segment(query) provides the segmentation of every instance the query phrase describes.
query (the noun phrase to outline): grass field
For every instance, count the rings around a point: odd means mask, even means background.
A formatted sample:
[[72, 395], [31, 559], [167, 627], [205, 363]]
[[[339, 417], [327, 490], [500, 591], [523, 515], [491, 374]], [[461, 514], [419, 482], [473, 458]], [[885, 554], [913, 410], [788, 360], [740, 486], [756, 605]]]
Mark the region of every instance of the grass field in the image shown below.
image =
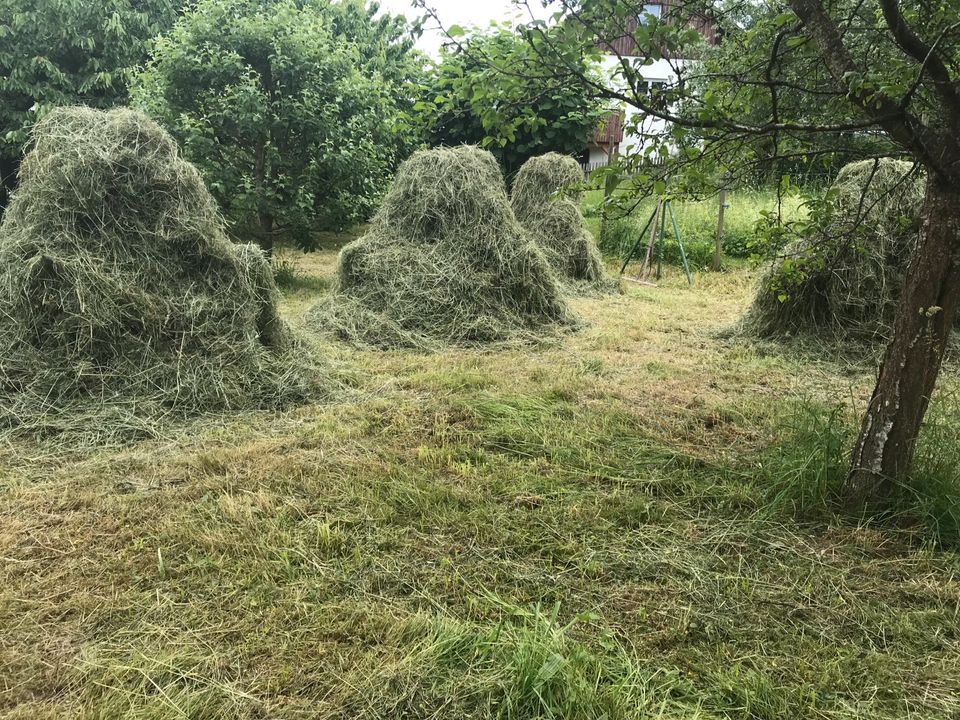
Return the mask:
[[[730, 333], [752, 293], [751, 270], [697, 276], [692, 290], [673, 274], [659, 287], [630, 285], [625, 296], [574, 301], [589, 327], [544, 347], [491, 352], [359, 352], [334, 344], [325, 347], [345, 383], [337, 401], [278, 414], [244, 414], [175, 429], [162, 440], [90, 452], [9, 445], [0, 454], [0, 717], [21, 719], [448, 718], [563, 719], [672, 718], [948, 718], [960, 716], [960, 557], [907, 515], [894, 526], [871, 527], [836, 518], [822, 505], [824, 493], [841, 473], [847, 437], [874, 375], [872, 360], [748, 342]], [[950, 367], [941, 385], [917, 471], [956, 487], [958, 374]], [[329, 285], [335, 254], [295, 256], [283, 312], [297, 322]]]
[[[729, 192], [726, 197], [725, 220], [722, 246], [727, 259], [741, 259], [764, 254], [768, 249], [756, 242], [756, 226], [762, 212], [777, 213], [786, 221], [803, 216], [806, 211], [801, 198], [787, 195], [778, 201], [775, 191], [767, 189], [760, 190], [738, 189]], [[697, 269], [711, 268], [718, 224], [719, 195], [700, 200], [673, 200], [672, 205], [688, 260]], [[642, 229], [652, 215], [656, 202], [654, 197], [643, 199], [638, 205], [611, 209], [609, 215], [608, 234], [601, 248], [609, 255], [623, 256], [633, 246]], [[600, 206], [603, 196], [601, 191], [594, 190], [585, 194], [583, 204], [590, 230], [596, 237], [600, 237]], [[667, 260], [678, 265], [678, 253], [671, 247], [674, 242], [672, 223], [668, 219], [665, 235], [668, 247]]]

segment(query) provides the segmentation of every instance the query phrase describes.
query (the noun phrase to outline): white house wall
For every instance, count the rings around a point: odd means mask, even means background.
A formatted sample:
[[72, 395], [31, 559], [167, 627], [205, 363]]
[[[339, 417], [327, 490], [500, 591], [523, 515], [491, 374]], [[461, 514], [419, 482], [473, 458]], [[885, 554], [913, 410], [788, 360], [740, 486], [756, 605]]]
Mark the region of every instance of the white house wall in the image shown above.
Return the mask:
[[[620, 147], [620, 154], [629, 154], [643, 149], [643, 134], [658, 134], [665, 129], [665, 123], [661, 120], [647, 116], [633, 106], [625, 107], [624, 137]], [[672, 84], [676, 81], [676, 75], [669, 61], [660, 59], [642, 68], [642, 76], [648, 83], [661, 82]], [[617, 56], [607, 55], [601, 60], [601, 67], [605, 76], [610, 79], [611, 89], [622, 91], [627, 90], [622, 78], [614, 76], [620, 65]], [[591, 162], [593, 162], [593, 152], [591, 152]]]

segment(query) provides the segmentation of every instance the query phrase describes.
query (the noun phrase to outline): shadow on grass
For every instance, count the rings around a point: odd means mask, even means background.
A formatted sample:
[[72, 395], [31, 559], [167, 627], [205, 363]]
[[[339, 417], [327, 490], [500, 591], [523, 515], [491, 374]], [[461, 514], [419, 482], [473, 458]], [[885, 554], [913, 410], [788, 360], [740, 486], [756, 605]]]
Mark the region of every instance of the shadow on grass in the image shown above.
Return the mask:
[[284, 258], [273, 260], [274, 278], [278, 288], [284, 293], [293, 293], [300, 292], [319, 293], [328, 291], [332, 285], [331, 278], [318, 276], [302, 272], [294, 261]]

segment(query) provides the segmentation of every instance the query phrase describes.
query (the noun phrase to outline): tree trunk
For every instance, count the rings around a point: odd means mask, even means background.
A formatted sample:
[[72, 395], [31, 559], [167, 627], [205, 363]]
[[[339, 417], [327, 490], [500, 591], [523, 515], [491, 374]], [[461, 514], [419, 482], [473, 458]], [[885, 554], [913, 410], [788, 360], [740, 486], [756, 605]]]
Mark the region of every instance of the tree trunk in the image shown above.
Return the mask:
[[20, 161], [18, 156], [16, 158], [0, 155], [0, 215], [1, 217], [11, 194], [16, 184]]
[[943, 184], [931, 173], [927, 181], [920, 240], [909, 264], [902, 296], [897, 308], [893, 337], [886, 351], [874, 391], [862, 423], [860, 434], [855, 445], [842, 499], [848, 510], [858, 511], [882, 506], [895, 487], [910, 471], [917, 439], [940, 368], [947, 341], [956, 317], [960, 293], [960, 188]]
[[255, 148], [254, 155], [254, 180], [257, 197], [257, 217], [259, 228], [259, 245], [268, 258], [272, 257], [273, 245], [273, 229], [274, 219], [266, 197], [266, 140], [260, 140]]
[[273, 236], [273, 226], [274, 222], [272, 214], [262, 208], [258, 213], [258, 220], [260, 233], [259, 242], [261, 248], [269, 259], [272, 257], [274, 241]]

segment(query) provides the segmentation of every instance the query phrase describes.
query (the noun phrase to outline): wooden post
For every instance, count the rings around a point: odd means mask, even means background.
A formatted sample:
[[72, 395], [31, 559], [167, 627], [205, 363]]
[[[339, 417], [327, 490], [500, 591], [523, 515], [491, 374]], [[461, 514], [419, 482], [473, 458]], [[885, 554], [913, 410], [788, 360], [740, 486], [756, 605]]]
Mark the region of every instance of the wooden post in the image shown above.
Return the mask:
[[[601, 247], [605, 247], [608, 231], [608, 222], [607, 205], [611, 195], [610, 184], [610, 178], [609, 176], [604, 180], [603, 197], [600, 219], [600, 243]], [[615, 148], [608, 154], [607, 163], [607, 167], [616, 163], [618, 153]]]
[[727, 193], [726, 188], [721, 188], [719, 195], [719, 207], [718, 222], [715, 243], [715, 251], [713, 263], [713, 271], [721, 271], [721, 266], [722, 244], [724, 228], [725, 212], [727, 205], [726, 201]]
[[655, 210], [653, 222], [650, 231], [649, 241], [645, 257], [637, 276], [638, 279], [644, 277], [650, 267], [652, 267], [653, 251], [657, 238], [658, 230], [660, 230], [661, 218], [663, 214], [664, 202], [663, 198], [660, 198]]
[[599, 245], [602, 247], [606, 247], [605, 243], [607, 238], [608, 228], [607, 204], [609, 196], [609, 184], [605, 179], [603, 190], [603, 197], [600, 216], [600, 232]]

